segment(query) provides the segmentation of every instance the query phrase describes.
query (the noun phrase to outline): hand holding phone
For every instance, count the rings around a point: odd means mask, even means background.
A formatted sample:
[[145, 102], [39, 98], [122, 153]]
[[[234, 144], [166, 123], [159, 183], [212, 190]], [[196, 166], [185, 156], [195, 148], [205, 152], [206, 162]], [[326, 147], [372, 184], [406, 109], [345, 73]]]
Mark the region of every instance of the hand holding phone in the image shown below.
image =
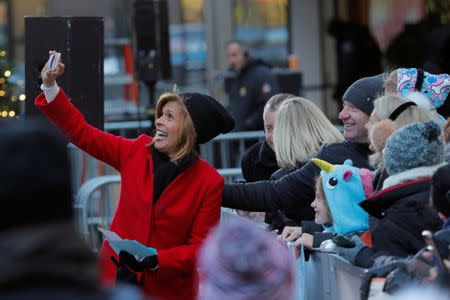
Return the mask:
[[57, 77], [61, 76], [64, 72], [65, 66], [61, 61], [61, 54], [53, 50], [49, 52], [49, 56], [48, 60], [43, 68], [42, 67], [41, 74], [41, 78], [44, 85], [44, 86], [49, 87], [53, 86]]
[[54, 53], [50, 55], [48, 63], [48, 70], [53, 71], [55, 71], [57, 67], [60, 60], [61, 54], [57, 52], [54, 52]]

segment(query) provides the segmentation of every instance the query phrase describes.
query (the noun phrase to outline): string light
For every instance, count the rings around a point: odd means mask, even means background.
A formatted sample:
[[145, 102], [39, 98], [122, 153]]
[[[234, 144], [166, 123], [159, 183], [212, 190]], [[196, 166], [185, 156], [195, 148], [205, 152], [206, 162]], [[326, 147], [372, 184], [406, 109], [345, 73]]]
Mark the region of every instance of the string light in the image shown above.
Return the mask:
[[8, 115], [10, 116], [8, 117], [14, 117], [16, 115], [15, 111], [10, 111]]
[[21, 94], [20, 93], [19, 98], [20, 101], [24, 101], [26, 99], [26, 95], [25, 94]]
[[4, 76], [7, 77], [11, 76], [12, 72], [11, 74], [11, 71], [7, 70], [4, 72]]

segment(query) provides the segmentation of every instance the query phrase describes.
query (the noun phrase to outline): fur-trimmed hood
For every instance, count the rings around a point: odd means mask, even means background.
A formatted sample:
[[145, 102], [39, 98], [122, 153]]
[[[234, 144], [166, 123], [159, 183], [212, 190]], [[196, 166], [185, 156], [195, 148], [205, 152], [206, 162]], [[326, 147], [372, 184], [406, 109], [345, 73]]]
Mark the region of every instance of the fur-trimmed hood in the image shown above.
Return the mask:
[[406, 171], [390, 176], [384, 181], [382, 189], [385, 189], [406, 182], [422, 178], [431, 177], [438, 168], [446, 164], [447, 163], [441, 163], [436, 165], [414, 168]]

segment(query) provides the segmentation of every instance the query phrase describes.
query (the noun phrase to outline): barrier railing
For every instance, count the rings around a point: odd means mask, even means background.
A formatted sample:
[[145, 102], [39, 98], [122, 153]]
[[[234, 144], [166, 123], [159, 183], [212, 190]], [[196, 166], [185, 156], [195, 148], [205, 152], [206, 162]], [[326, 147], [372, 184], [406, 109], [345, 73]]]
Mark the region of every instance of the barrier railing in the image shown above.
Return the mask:
[[[245, 143], [249, 141], [255, 142], [264, 137], [264, 131], [252, 131], [250, 132], [234, 132], [218, 136], [208, 143], [200, 146], [201, 156], [216, 168], [220, 168], [226, 179], [230, 182], [233, 178], [240, 179], [241, 174], [240, 165], [240, 159], [245, 151]], [[70, 157], [72, 162], [72, 171], [73, 187], [74, 191], [78, 190], [88, 179], [105, 175], [115, 175], [119, 173], [112, 168], [88, 155], [70, 143], [68, 147]], [[105, 130], [122, 130], [135, 129], [139, 121], [125, 122], [109, 123], [105, 124]], [[150, 121], [140, 121], [143, 127]]]
[[[364, 273], [364, 269], [353, 266], [343, 259], [336, 255], [317, 251], [309, 256], [309, 260], [305, 261], [304, 256], [302, 251], [300, 258], [296, 260], [297, 300], [313, 300], [317, 299], [332, 300], [359, 299], [359, 288], [361, 284], [361, 279]], [[113, 216], [119, 195], [120, 187], [120, 175], [113, 175], [111, 176], [103, 176], [92, 178], [82, 185], [77, 194], [74, 204], [79, 231], [85, 236], [91, 246], [93, 251], [98, 251], [102, 242], [102, 238], [96, 227], [108, 228]], [[221, 222], [226, 222], [231, 220], [237, 215], [234, 209], [222, 208], [221, 213]], [[221, 172], [223, 176], [227, 177], [236, 175], [236, 169], [230, 169]]]
[[300, 257], [296, 262], [297, 278], [297, 299], [302, 300], [335, 300], [360, 299], [359, 289], [365, 269], [360, 268], [352, 265], [344, 259], [337, 255], [319, 251], [315, 251], [309, 256], [309, 260], [305, 261], [304, 253], [302, 249]]
[[240, 160], [245, 151], [248, 146], [246, 143], [255, 143], [265, 137], [264, 131], [246, 131], [244, 132], [233, 132], [226, 134], [219, 135], [209, 142], [200, 146], [200, 151], [203, 158], [216, 168], [231, 168], [240, 167]]
[[[108, 228], [110, 224], [116, 208], [120, 192], [120, 175], [97, 176], [82, 184], [77, 193], [75, 198], [74, 207], [76, 215], [77, 223], [79, 230], [86, 238], [94, 250], [98, 250], [101, 244], [101, 238], [96, 227]], [[223, 169], [217, 170], [227, 182], [233, 182], [236, 178], [241, 176], [241, 171], [238, 167], [233, 169]]]
[[[307, 262], [305, 259], [304, 249], [301, 249], [299, 258], [295, 260], [296, 280], [296, 300], [347, 300], [360, 299], [359, 290], [365, 269], [354, 266], [338, 255], [325, 252], [315, 251], [310, 254]], [[222, 208], [221, 217], [221, 222], [228, 222], [234, 218], [237, 214], [233, 210], [226, 208]], [[293, 243], [288, 243], [289, 251], [294, 255]]]

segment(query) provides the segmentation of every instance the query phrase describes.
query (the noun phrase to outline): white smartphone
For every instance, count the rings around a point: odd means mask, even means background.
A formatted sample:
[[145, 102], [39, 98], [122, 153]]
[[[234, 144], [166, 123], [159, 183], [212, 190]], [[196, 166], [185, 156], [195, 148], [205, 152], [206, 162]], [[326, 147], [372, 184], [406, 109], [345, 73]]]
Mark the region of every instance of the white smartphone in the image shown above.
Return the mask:
[[57, 52], [53, 54], [52, 54], [49, 59], [49, 63], [48, 66], [49, 70], [53, 71], [57, 69], [58, 63], [60, 59], [61, 54]]

